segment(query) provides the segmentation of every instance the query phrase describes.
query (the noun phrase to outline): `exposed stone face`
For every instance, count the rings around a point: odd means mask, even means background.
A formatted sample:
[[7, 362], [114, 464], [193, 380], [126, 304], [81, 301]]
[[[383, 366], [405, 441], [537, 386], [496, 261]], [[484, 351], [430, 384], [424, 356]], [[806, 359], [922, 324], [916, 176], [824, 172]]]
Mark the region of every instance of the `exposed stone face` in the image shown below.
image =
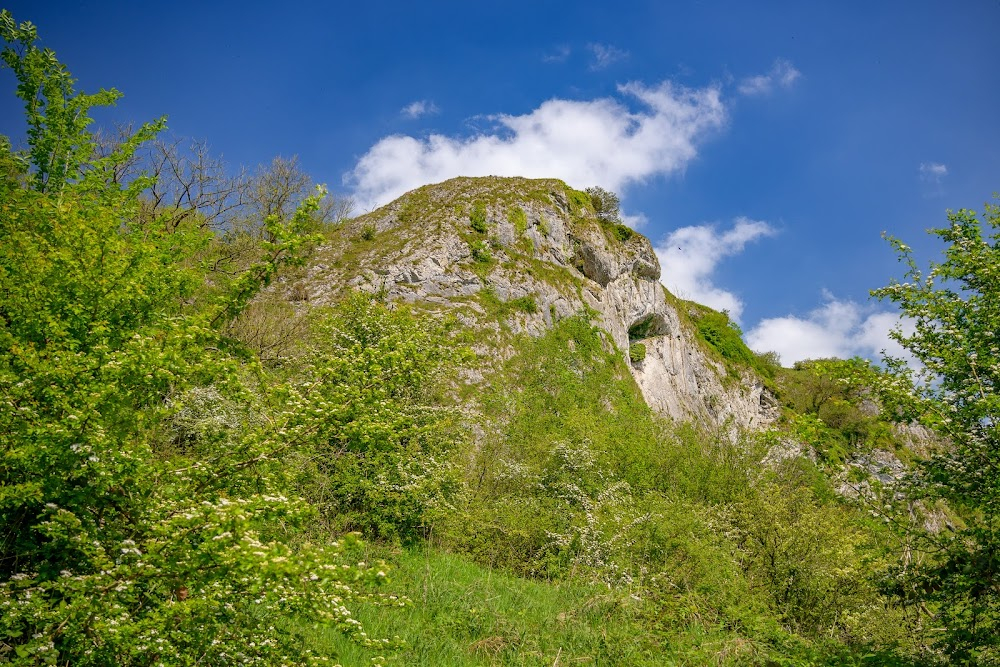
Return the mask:
[[[342, 239], [321, 250], [315, 264], [308, 269], [309, 299], [316, 304], [335, 298], [346, 288], [386, 292], [391, 299], [453, 308], [471, 323], [489, 330], [539, 335], [552, 325], [553, 319], [573, 315], [586, 308], [596, 311], [598, 321], [628, 362], [629, 329], [643, 321], [646, 357], [629, 366], [647, 402], [656, 412], [675, 419], [761, 429], [777, 416], [761, 384], [753, 378], [727, 379], [725, 369], [702, 349], [668, 300], [659, 282], [660, 266], [649, 240], [636, 233], [623, 241], [560, 181], [493, 178], [461, 178], [415, 190], [389, 205], [345, 224]], [[502, 322], [485, 307], [484, 290], [490, 290], [493, 303], [529, 299], [535, 307], [511, 310]], [[477, 233], [470, 225], [470, 212], [477, 203], [487, 211], [487, 233]], [[375, 238], [363, 241], [364, 231]]]

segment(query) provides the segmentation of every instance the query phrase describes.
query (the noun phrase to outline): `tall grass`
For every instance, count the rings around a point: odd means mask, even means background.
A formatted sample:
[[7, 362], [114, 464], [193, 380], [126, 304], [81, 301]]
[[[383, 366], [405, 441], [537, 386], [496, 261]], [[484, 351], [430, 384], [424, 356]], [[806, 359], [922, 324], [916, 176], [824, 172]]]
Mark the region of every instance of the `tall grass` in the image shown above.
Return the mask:
[[[461, 557], [426, 547], [403, 551], [396, 555], [392, 589], [411, 598], [413, 604], [404, 608], [362, 608], [357, 615], [372, 636], [400, 636], [406, 643], [403, 648], [387, 657], [389, 664], [442, 667], [473, 665], [663, 665], [663, 648], [643, 626], [644, 604], [640, 598], [631, 596], [627, 590], [611, 590], [603, 585], [574, 582], [533, 581], [486, 568]], [[317, 630], [314, 637], [317, 648], [337, 657], [345, 666], [369, 664], [373, 654], [333, 630]]]

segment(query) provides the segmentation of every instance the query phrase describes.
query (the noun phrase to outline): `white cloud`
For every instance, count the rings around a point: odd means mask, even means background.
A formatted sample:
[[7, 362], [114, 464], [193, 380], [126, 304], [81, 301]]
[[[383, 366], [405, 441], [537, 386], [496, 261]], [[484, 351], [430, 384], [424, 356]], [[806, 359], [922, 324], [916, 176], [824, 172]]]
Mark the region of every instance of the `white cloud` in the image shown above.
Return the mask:
[[[459, 176], [481, 176], [488, 175], [561, 178], [578, 187], [597, 185], [617, 191], [628, 184], [653, 176], [681, 171], [697, 154], [696, 144], [725, 122], [726, 114], [718, 88], [689, 89], [666, 82], [653, 87], [634, 82], [617, 87], [622, 99], [569, 100], [551, 99], [525, 115], [500, 114], [489, 118], [497, 125], [492, 132], [464, 138], [435, 134], [423, 139], [402, 135], [385, 137], [369, 149], [344, 178], [362, 210], [384, 203], [415, 187]], [[631, 101], [636, 110], [625, 104]]]
[[747, 345], [756, 352], [773, 351], [778, 353], [784, 366], [790, 366], [800, 360], [835, 357], [847, 359], [857, 355], [879, 361], [884, 350], [891, 356], [912, 359], [897, 342], [889, 338], [889, 332], [900, 325], [907, 332], [912, 331], [912, 325], [892, 312], [879, 312], [870, 306], [864, 306], [849, 300], [839, 300], [829, 293], [824, 293], [825, 303], [804, 317], [790, 316], [764, 319], [746, 334]]
[[596, 43], [587, 44], [587, 49], [591, 52], [593, 59], [590, 69], [595, 71], [605, 69], [615, 63], [625, 59], [630, 55], [627, 51], [619, 49], [613, 45]]
[[717, 310], [727, 310], [734, 321], [739, 322], [744, 303], [733, 293], [716, 286], [711, 278], [721, 259], [741, 253], [747, 243], [777, 233], [768, 223], [741, 217], [736, 219], [732, 228], [721, 232], [712, 225], [689, 226], [675, 230], [655, 247], [661, 266], [661, 281], [672, 292], [682, 298], [707, 305]]
[[738, 91], [744, 95], [753, 96], [770, 94], [776, 87], [788, 88], [802, 75], [788, 60], [777, 59], [767, 74], [748, 77], [741, 80], [738, 86]]
[[639, 230], [646, 226], [649, 221], [647, 216], [643, 212], [629, 213], [622, 212], [621, 214], [622, 222], [629, 227], [635, 230]]
[[941, 163], [929, 162], [919, 164], [919, 170], [920, 178], [926, 182], [936, 183], [940, 183], [943, 178], [948, 175], [948, 170], [947, 166]]
[[548, 63], [563, 63], [568, 59], [572, 51], [570, 47], [565, 45], [560, 45], [550, 52], [543, 55], [542, 57], [542, 61]]
[[426, 100], [417, 100], [402, 108], [400, 113], [406, 117], [414, 119], [426, 115], [432, 115], [438, 113], [439, 109], [433, 102]]

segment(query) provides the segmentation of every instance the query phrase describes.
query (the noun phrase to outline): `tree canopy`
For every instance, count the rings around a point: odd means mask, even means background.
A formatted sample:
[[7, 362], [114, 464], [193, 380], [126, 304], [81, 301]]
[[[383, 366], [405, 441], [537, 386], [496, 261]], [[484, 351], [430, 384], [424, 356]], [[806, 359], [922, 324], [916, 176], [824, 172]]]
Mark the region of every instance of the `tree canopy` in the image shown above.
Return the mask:
[[[912, 334], [898, 330], [892, 335], [917, 361], [916, 369], [901, 359], [887, 359], [888, 373], [875, 382], [878, 393], [889, 415], [900, 421], [921, 423], [941, 436], [947, 444], [921, 462], [908, 482], [901, 517], [908, 525], [906, 535], [909, 540], [903, 561], [887, 585], [906, 600], [933, 604], [940, 631], [935, 633], [942, 648], [960, 663], [1000, 664], [1000, 395], [996, 392], [1000, 384], [1000, 206], [986, 203], [982, 216], [968, 209], [948, 213], [948, 226], [930, 231], [946, 244], [943, 261], [931, 261], [926, 272], [920, 268], [910, 247], [898, 239], [889, 239], [908, 269], [904, 279], [872, 292], [874, 296], [893, 301], [913, 324]], [[940, 532], [925, 529], [922, 516], [943, 507], [954, 514], [953, 529]]]

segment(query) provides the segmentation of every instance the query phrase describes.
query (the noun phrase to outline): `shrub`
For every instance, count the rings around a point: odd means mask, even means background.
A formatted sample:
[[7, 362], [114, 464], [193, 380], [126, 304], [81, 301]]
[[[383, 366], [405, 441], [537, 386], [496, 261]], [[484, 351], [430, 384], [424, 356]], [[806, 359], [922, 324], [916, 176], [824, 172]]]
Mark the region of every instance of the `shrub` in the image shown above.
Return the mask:
[[[142, 179], [124, 189], [105, 177], [127, 161], [163, 123], [144, 126], [109, 155], [95, 159], [95, 138], [87, 132], [89, 108], [117, 100], [117, 92], [76, 93], [72, 78], [51, 51], [37, 48], [34, 25], [17, 24], [6, 10], [0, 11], [3, 63], [13, 70], [28, 108], [28, 161], [0, 140], [0, 164], [19, 161], [24, 179], [0, 180], [0, 397], [0, 526], [0, 662], [24, 665], [53, 664], [94, 665], [310, 663], [300, 632], [279, 626], [289, 616], [339, 629], [373, 646], [348, 610], [360, 584], [384, 580], [384, 572], [349, 558], [346, 541], [306, 544], [303, 529], [315, 518], [315, 508], [289, 494], [285, 477], [289, 450], [309, 447], [325, 419], [319, 391], [305, 392], [268, 376], [224, 330], [281, 267], [296, 262], [320, 201], [307, 198], [289, 221], [268, 216], [261, 258], [223, 284], [209, 303], [191, 302], [205, 278], [200, 257], [209, 240], [204, 232], [143, 218]], [[261, 421], [239, 418], [252, 409], [269, 411]]]
[[470, 248], [473, 260], [479, 263], [487, 264], [492, 261], [492, 255], [488, 244], [482, 240], [478, 240], [470, 243]]
[[437, 404], [438, 383], [443, 373], [458, 362], [469, 358], [466, 350], [449, 339], [450, 321], [418, 316], [404, 305], [387, 306], [376, 296], [357, 293], [333, 309], [318, 324], [313, 351], [300, 362], [301, 369], [323, 368], [323, 382], [318, 387], [312, 372], [304, 372], [301, 382], [323, 405], [323, 423], [312, 448], [300, 450], [300, 487], [305, 496], [314, 502], [336, 532], [359, 531], [367, 537], [406, 542], [419, 538], [430, 523], [434, 510], [448, 506], [458, 486], [455, 467], [449, 462], [450, 452], [462, 438], [455, 414]]
[[640, 363], [646, 358], [646, 346], [642, 343], [634, 343], [629, 346], [629, 358], [632, 363]]
[[534, 314], [539, 310], [535, 298], [531, 295], [527, 295], [525, 296], [519, 297], [508, 302], [511, 309], [530, 314]]
[[523, 208], [519, 206], [514, 206], [508, 210], [508, 219], [514, 227], [515, 231], [518, 236], [523, 235], [527, 230], [528, 225], [527, 216]]
[[615, 236], [620, 242], [625, 242], [631, 239], [636, 234], [631, 228], [624, 224], [615, 224], [613, 229], [614, 229]]
[[529, 294], [506, 301], [500, 299], [493, 288], [489, 286], [483, 288], [479, 293], [481, 302], [491, 315], [500, 321], [516, 311], [531, 314], [538, 312], [538, 306], [534, 295]]
[[573, 215], [579, 215], [589, 208], [592, 208], [591, 197], [587, 192], [579, 191], [571, 188], [567, 188], [568, 199], [570, 210]]
[[472, 211], [469, 216], [471, 228], [482, 235], [488, 231], [486, 205], [480, 201], [475, 201]]
[[612, 235], [616, 239], [621, 242], [627, 242], [635, 235], [634, 231], [622, 222], [620, 210], [620, 201], [617, 194], [596, 186], [587, 189], [586, 193], [590, 196], [590, 203], [598, 219]]
[[[724, 511], [739, 551], [743, 568], [753, 585], [766, 589], [778, 614], [787, 625], [806, 636], [819, 636], [860, 629], [855, 626], [876, 595], [858, 551], [863, 537], [848, 519], [849, 515], [835, 504], [819, 502], [810, 489], [794, 480], [784, 483], [761, 483], [744, 501]], [[843, 609], [853, 609], [853, 614], [843, 614]]]
[[629, 328], [628, 333], [630, 340], [636, 340], [646, 338], [652, 329], [655, 322], [655, 316], [650, 314], [636, 322]]
[[730, 320], [727, 313], [715, 311], [703, 306], [696, 306], [692, 312], [692, 317], [695, 321], [697, 333], [701, 339], [720, 355], [726, 364], [726, 368], [731, 375], [738, 375], [740, 367], [754, 369], [765, 381], [774, 378], [773, 366], [760, 358], [749, 349], [742, 339], [742, 332], [738, 326]]

